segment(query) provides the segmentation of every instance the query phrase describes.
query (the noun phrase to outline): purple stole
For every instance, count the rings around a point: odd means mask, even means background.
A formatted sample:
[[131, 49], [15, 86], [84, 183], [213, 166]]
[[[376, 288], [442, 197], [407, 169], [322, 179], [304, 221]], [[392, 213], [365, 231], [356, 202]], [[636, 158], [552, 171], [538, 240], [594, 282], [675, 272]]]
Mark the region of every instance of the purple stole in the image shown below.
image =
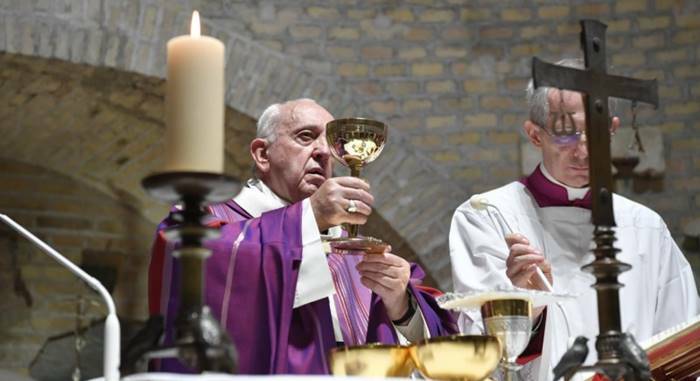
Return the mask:
[[[336, 345], [328, 299], [323, 299], [292, 309], [302, 252], [301, 241], [301, 203], [266, 212], [259, 218], [253, 218], [232, 200], [209, 208], [213, 215], [212, 224], [220, 226], [221, 238], [206, 243], [214, 253], [207, 259], [204, 296], [214, 315], [227, 329], [239, 352], [239, 374], [329, 374], [327, 353]], [[380, 298], [361, 285], [355, 266], [362, 256], [330, 254], [329, 263], [336, 288], [335, 302], [343, 337], [347, 345], [377, 342], [388, 344], [397, 343], [398, 339]], [[150, 296], [152, 305], [159, 305], [166, 322], [165, 343], [171, 342], [176, 311], [179, 305], [178, 263], [168, 254], [172, 248], [157, 240], [154, 249], [149, 281], [151, 289], [160, 289]], [[458, 332], [453, 314], [440, 309], [432, 297], [418, 287], [424, 275], [420, 268], [413, 264], [409, 288], [423, 314], [428, 330], [433, 337]], [[175, 360], [167, 360], [154, 365], [155, 371], [192, 372]], [[173, 223], [167, 218], [162, 227]]]
[[535, 199], [539, 207], [564, 206], [573, 206], [582, 208], [591, 209], [591, 194], [590, 189], [585, 195], [583, 199], [569, 200], [566, 188], [552, 182], [543, 173], [538, 165], [535, 170], [527, 177], [523, 177], [520, 181], [525, 186]]
[[367, 330], [369, 320], [369, 311], [372, 293], [368, 288], [361, 284], [359, 273], [355, 268], [361, 256], [342, 255], [336, 253], [332, 253], [327, 256], [336, 292], [334, 299], [338, 319], [343, 337], [343, 342], [348, 346], [365, 344], [366, 340]]

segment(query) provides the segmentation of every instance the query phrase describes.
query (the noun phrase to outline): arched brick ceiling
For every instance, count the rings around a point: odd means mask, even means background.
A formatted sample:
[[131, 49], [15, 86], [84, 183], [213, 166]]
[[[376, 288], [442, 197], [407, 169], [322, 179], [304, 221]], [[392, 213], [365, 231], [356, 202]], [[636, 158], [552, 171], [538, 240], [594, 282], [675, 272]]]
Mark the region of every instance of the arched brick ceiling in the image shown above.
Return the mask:
[[[150, 221], [157, 221], [163, 217], [167, 207], [158, 203], [145, 194], [140, 185], [141, 179], [151, 173], [157, 172], [162, 164], [163, 134], [164, 80], [107, 68], [99, 68], [56, 60], [19, 56], [0, 53], [0, 127], [3, 137], [0, 141], [0, 156], [41, 166], [86, 182], [137, 207]], [[255, 132], [253, 119], [228, 107], [226, 113], [226, 171], [238, 179], [246, 177], [252, 161], [244, 148]]]

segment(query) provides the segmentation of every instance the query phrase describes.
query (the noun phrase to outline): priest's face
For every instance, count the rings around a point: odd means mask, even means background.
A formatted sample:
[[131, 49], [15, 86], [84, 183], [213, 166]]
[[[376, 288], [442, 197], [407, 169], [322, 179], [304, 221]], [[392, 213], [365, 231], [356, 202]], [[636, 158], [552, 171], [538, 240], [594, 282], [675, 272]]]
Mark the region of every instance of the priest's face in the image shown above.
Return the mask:
[[311, 100], [299, 100], [282, 104], [280, 111], [280, 121], [276, 131], [276, 138], [268, 147], [269, 166], [263, 169], [263, 180], [277, 195], [291, 202], [297, 202], [312, 195], [332, 174], [332, 162], [325, 134], [326, 124], [333, 120], [333, 116], [325, 109]]
[[[550, 89], [548, 96], [549, 112], [548, 126], [538, 126], [531, 122], [529, 128], [526, 121], [525, 130], [532, 143], [539, 147], [542, 152], [543, 163], [548, 172], [556, 179], [566, 185], [577, 188], [587, 186], [589, 182], [589, 158], [586, 144], [585, 127], [586, 122], [582, 94], [575, 92]], [[570, 132], [566, 135], [564, 131]]]

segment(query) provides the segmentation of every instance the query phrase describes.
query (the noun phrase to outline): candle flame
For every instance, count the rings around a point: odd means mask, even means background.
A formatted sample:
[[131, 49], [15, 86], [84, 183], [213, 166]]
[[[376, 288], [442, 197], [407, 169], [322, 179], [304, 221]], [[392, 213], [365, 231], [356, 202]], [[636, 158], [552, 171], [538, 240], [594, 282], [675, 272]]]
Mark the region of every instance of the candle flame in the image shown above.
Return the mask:
[[200, 29], [200, 19], [198, 11], [194, 10], [191, 21], [191, 37], [199, 38], [201, 36]]

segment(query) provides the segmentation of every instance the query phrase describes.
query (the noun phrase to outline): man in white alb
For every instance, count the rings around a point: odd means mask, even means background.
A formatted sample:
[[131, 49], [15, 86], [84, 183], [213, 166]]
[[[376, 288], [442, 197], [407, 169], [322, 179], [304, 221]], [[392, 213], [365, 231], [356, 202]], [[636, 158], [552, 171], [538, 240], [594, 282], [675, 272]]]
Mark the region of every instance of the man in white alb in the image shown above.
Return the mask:
[[[567, 348], [570, 338], [582, 335], [588, 337], [592, 353], [598, 329], [596, 293], [591, 286], [595, 278], [579, 269], [593, 260], [592, 248], [593, 226], [591, 222], [588, 158], [585, 135], [585, 115], [582, 94], [543, 87], [534, 90], [531, 82], [526, 91], [531, 114], [523, 127], [529, 141], [542, 152], [542, 161], [531, 175], [481, 195], [492, 207], [476, 209], [470, 202], [465, 202], [455, 211], [450, 232], [450, 246], [455, 292], [511, 285], [531, 289], [546, 290], [536, 273], [537, 266], [541, 269], [556, 291], [577, 294], [578, 298], [535, 311], [537, 329], [527, 351], [535, 357], [522, 371], [526, 378], [536, 380], [553, 379], [552, 370]], [[686, 321], [699, 313], [700, 304], [691, 268], [659, 215], [649, 208], [616, 194], [613, 200], [618, 252], [618, 259], [633, 266], [618, 278], [625, 286], [620, 291], [622, 330], [632, 334], [640, 342], [668, 328]], [[479, 315], [463, 314], [459, 321], [461, 332], [479, 332], [482, 328]], [[582, 68], [582, 60], [562, 60], [559, 65]], [[612, 133], [620, 124], [616, 116], [612, 121]], [[594, 361], [594, 356], [589, 356], [587, 363]]]

